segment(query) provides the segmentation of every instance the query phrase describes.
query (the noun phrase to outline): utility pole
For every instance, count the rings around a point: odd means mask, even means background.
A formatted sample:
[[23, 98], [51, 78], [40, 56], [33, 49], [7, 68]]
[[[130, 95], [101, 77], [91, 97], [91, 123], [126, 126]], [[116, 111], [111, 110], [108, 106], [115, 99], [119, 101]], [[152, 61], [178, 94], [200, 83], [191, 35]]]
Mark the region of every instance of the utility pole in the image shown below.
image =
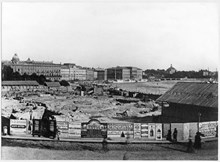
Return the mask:
[[199, 126], [201, 114], [202, 113], [198, 112], [198, 120], [197, 129], [199, 133]]
[[116, 79], [116, 67], [115, 69], [115, 81]]

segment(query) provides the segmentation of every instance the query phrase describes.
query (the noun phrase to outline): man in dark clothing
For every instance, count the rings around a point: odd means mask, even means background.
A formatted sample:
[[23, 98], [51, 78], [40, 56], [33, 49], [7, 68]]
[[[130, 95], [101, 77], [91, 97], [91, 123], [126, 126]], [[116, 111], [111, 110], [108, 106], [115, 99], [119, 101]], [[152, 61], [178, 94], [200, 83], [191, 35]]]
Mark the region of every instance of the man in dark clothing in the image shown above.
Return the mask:
[[169, 141], [172, 141], [171, 132], [171, 130], [168, 130], [167, 138], [165, 138]]
[[177, 129], [175, 127], [173, 134], [173, 141], [176, 142], [177, 142]]
[[197, 149], [201, 149], [201, 136], [205, 136], [201, 133], [199, 132], [197, 132], [195, 136], [195, 140], [194, 147]]
[[108, 141], [107, 143], [107, 138], [105, 137], [102, 142], [102, 148], [104, 152], [108, 151], [107, 145]]
[[191, 139], [190, 138], [187, 146], [187, 152], [190, 153], [194, 153], [193, 144]]

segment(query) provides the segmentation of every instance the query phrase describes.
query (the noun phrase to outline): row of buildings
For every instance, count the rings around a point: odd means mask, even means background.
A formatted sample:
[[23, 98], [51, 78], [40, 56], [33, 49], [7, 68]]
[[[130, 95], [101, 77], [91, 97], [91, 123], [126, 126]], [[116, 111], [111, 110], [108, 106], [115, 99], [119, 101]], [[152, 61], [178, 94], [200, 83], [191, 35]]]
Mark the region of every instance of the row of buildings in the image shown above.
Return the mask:
[[141, 80], [142, 78], [142, 70], [136, 67], [127, 67], [123, 66], [123, 67], [119, 66], [111, 68], [104, 69], [98, 68], [97, 69], [91, 68], [84, 68], [80, 66], [78, 66], [72, 63], [56, 64], [52, 62], [46, 61], [34, 61], [29, 58], [25, 61], [20, 61], [20, 60], [17, 54], [16, 54], [12, 57], [12, 61], [3, 61], [2, 64], [2, 68], [5, 66], [10, 66], [13, 70], [13, 72], [17, 72], [21, 75], [25, 74], [30, 75], [34, 73], [36, 73], [39, 77], [39, 75], [43, 75], [48, 79], [52, 81], [57, 80], [91, 80], [89, 81], [96, 80]]

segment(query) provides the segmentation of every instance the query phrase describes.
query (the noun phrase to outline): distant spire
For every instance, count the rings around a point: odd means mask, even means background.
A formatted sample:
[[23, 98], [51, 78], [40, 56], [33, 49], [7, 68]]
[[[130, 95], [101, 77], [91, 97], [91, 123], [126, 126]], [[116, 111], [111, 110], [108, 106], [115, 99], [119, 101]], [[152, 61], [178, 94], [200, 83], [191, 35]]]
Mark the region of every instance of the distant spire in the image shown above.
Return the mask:
[[172, 68], [172, 63], [171, 66]]

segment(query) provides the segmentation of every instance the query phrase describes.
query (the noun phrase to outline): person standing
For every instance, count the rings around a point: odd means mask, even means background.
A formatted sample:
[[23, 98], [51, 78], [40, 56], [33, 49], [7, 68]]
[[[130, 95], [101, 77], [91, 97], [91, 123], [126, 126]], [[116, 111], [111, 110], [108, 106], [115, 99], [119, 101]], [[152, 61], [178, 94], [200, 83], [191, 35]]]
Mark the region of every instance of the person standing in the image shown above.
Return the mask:
[[58, 142], [60, 139], [60, 131], [58, 127], [56, 127], [56, 133]]
[[178, 133], [176, 128], [175, 127], [173, 134], [173, 141], [176, 142], [177, 142], [177, 133]]
[[202, 136], [204, 135], [199, 132], [197, 132], [195, 136], [195, 140], [194, 147], [197, 149], [201, 149], [201, 136]]
[[104, 152], [107, 152], [108, 150], [107, 143], [108, 145], [107, 138], [105, 136], [102, 142], [102, 148]]
[[189, 139], [189, 141], [187, 145], [187, 152], [190, 153], [194, 153], [193, 144], [191, 139]]
[[169, 141], [172, 141], [172, 136], [171, 138], [172, 134], [171, 136], [171, 130], [168, 130], [167, 138], [165, 138]]

